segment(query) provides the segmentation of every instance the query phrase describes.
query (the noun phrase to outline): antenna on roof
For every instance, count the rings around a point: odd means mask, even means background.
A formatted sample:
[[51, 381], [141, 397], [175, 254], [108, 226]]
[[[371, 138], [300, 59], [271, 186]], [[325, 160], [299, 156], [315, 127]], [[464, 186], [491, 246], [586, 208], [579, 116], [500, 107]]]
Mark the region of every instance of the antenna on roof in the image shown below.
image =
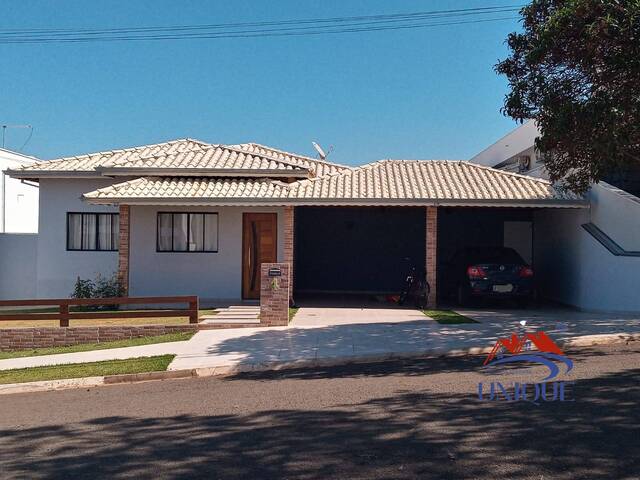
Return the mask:
[[33, 132], [32, 126], [30, 125], [12, 125], [4, 124], [6, 125], [1, 125], [2, 131], [2, 148], [6, 147], [5, 146], [5, 144], [6, 132], [7, 128], [25, 128], [30, 129], [30, 133], [29, 136], [23, 145], [20, 149], [22, 149], [31, 138], [31, 136]]
[[311, 142], [314, 148], [318, 153], [320, 160], [325, 160], [329, 154], [333, 151], [333, 146], [330, 146], [329, 151], [326, 153], [318, 143], [311, 141], [313, 142]]

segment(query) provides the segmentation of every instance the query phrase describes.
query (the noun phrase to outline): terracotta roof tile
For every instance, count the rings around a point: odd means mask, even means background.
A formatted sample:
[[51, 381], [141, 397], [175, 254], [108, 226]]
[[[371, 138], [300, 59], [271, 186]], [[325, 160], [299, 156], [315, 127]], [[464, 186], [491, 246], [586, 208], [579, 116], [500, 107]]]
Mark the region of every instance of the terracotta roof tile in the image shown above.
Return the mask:
[[582, 203], [582, 197], [569, 192], [557, 189], [548, 181], [489, 168], [461, 161], [414, 161], [386, 160], [318, 178], [301, 180], [288, 184], [266, 179], [184, 178], [144, 178], [118, 184], [88, 193], [85, 198], [101, 203], [150, 198], [158, 198], [243, 199], [249, 198], [258, 201], [271, 201], [275, 203], [340, 204], [358, 203], [365, 204], [455, 204], [506, 204], [564, 202], [577, 205]]
[[198, 177], [144, 177], [106, 187], [83, 195], [88, 199], [111, 199], [122, 198], [149, 199], [163, 199], [234, 198], [238, 199], [257, 198], [280, 198], [288, 188], [286, 184], [280, 182], [267, 179], [233, 178], [228, 177], [220, 178]]
[[338, 172], [349, 170], [350, 167], [345, 166], [326, 161], [316, 159], [298, 154], [288, 152], [255, 143], [245, 143], [231, 146], [239, 148], [248, 152], [269, 156], [280, 160], [298, 165], [312, 170], [315, 176], [319, 177]]

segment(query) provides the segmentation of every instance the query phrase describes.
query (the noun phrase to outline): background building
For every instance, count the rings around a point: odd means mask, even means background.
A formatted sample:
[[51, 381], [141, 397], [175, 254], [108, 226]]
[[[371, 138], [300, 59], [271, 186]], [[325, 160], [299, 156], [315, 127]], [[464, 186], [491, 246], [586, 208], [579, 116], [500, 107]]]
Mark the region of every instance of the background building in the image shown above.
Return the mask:
[[28, 165], [38, 161], [38, 159], [0, 148], [0, 171], [2, 171], [0, 181], [0, 233], [38, 233], [38, 205], [39, 191], [38, 184], [12, 178], [5, 174], [5, 170], [18, 168], [23, 165]]

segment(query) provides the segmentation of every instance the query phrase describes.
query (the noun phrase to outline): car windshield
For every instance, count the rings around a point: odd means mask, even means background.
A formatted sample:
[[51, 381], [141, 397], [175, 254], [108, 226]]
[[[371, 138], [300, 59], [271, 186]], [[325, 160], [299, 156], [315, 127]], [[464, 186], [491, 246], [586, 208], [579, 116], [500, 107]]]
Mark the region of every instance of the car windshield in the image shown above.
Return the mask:
[[508, 248], [473, 248], [465, 251], [464, 259], [465, 258], [469, 264], [484, 264], [482, 263], [490, 264], [494, 263], [507, 264], [523, 264], [525, 263], [515, 250]]

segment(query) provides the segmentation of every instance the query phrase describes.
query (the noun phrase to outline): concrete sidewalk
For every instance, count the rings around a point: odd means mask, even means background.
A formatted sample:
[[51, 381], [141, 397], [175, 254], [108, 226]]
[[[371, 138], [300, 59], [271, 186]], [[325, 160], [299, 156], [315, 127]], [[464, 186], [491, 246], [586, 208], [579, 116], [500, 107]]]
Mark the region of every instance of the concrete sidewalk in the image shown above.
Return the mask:
[[[168, 369], [175, 370], [245, 365], [261, 365], [274, 362], [298, 362], [343, 360], [347, 361], [362, 358], [414, 354], [436, 354], [454, 350], [468, 351], [492, 346], [498, 337], [529, 331], [545, 330], [554, 340], [562, 341], [578, 336], [602, 334], [640, 333], [640, 315], [634, 316], [589, 313], [557, 309], [525, 310], [464, 310], [459, 312], [482, 322], [470, 324], [441, 325], [415, 310], [391, 309], [363, 309], [301, 308], [289, 327], [227, 329], [200, 331], [188, 341], [65, 354], [0, 360], [0, 370], [58, 364], [78, 363], [175, 353], [176, 357]], [[520, 323], [523, 319], [527, 322], [524, 328]]]

